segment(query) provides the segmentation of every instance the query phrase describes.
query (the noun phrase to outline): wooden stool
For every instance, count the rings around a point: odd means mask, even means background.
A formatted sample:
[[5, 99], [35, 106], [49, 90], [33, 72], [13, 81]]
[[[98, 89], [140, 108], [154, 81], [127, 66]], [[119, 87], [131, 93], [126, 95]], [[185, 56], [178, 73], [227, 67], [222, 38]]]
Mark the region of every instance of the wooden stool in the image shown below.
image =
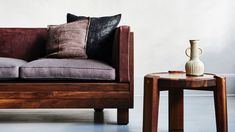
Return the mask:
[[158, 125], [158, 119], [159, 101], [160, 91], [169, 90], [169, 132], [183, 132], [184, 127], [183, 122], [184, 118], [183, 113], [183, 89], [198, 90], [202, 90], [213, 91], [214, 95], [214, 99], [216, 119], [217, 132], [228, 132], [227, 125], [227, 111], [226, 88], [226, 81], [224, 77], [220, 77], [212, 74], [204, 74], [203, 76], [197, 77], [188, 76], [183, 72], [167, 72], [163, 73], [155, 73], [146, 75], [144, 79], [144, 104], [143, 127], [143, 132], [156, 132]]

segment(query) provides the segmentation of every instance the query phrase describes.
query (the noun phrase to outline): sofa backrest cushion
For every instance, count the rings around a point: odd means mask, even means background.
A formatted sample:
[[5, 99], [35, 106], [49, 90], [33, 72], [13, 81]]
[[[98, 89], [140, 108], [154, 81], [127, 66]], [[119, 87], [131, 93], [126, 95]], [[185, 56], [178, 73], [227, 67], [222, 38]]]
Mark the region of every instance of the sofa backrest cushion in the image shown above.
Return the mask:
[[45, 44], [48, 38], [48, 33], [46, 28], [0, 28], [0, 57], [6, 57], [22, 59], [28, 61], [34, 60], [45, 56]]

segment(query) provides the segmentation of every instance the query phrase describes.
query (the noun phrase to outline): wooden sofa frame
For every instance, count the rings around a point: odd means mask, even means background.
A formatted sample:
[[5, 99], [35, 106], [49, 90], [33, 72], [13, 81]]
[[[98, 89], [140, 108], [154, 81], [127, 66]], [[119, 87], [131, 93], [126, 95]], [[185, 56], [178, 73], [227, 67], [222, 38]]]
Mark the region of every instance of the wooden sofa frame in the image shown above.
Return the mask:
[[133, 82], [134, 82], [133, 78], [134, 74], [133, 69], [133, 32], [130, 32], [130, 26], [121, 26], [116, 29], [115, 34], [114, 46], [113, 55], [113, 66], [116, 70], [116, 81], [50, 81], [32, 81], [26, 80], [4, 81], [0, 81], [0, 108], [64, 108], [93, 108], [96, 110], [101, 110], [105, 108], [117, 108], [117, 124], [128, 124], [129, 120], [129, 108], [133, 108], [133, 91], [134, 87]]

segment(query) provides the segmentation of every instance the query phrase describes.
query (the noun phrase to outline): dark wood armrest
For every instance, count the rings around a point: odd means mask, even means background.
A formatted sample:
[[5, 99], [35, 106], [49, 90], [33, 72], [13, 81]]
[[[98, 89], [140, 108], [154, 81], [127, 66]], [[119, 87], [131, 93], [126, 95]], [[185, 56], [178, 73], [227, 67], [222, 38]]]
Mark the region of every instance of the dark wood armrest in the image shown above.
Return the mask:
[[134, 36], [133, 32], [130, 32], [130, 27], [128, 26], [121, 26], [117, 28], [115, 32], [115, 36], [113, 50], [113, 66], [115, 67], [116, 71], [116, 77], [117, 81], [122, 82], [133, 82], [133, 68], [134, 70], [133, 63], [133, 53], [134, 55], [133, 46], [133, 34]]

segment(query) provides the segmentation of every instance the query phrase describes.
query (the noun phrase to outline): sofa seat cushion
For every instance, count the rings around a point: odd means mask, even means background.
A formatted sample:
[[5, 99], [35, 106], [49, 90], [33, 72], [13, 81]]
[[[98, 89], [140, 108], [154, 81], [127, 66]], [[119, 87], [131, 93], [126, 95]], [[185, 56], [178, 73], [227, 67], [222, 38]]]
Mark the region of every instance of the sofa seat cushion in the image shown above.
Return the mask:
[[46, 79], [53, 80], [58, 80], [56, 79], [63, 80], [73, 79], [86, 80], [115, 80], [115, 69], [108, 65], [102, 62], [94, 60], [88, 59], [51, 59], [47, 58], [49, 59], [41, 59], [30, 62], [20, 67], [20, 77], [23, 79], [37, 79], [48, 80]]
[[3, 80], [14, 79], [19, 77], [19, 66], [20, 66], [27, 63], [26, 61], [18, 59], [8, 58], [4, 57], [0, 57], [0, 80]]

